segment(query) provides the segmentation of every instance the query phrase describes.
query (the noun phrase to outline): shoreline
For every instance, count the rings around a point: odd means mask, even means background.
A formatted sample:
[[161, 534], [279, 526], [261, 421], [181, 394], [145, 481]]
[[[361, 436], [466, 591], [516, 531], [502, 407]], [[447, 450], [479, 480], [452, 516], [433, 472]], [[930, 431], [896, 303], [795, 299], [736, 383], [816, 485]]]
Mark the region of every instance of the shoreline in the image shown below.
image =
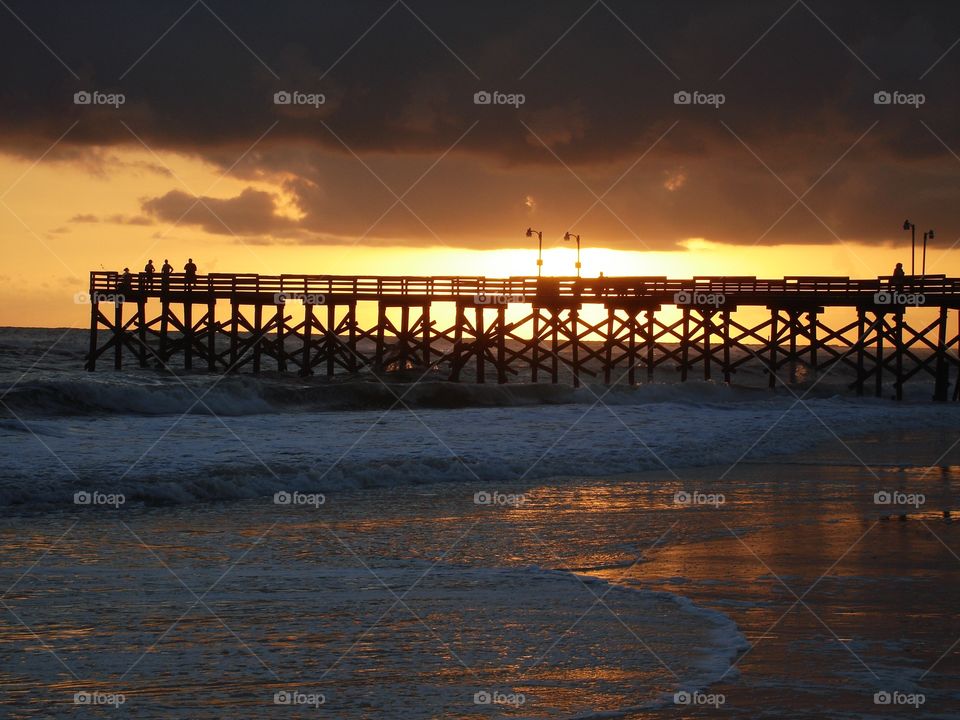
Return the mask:
[[[305, 585], [310, 595], [275, 594], [270, 557], [286, 558], [306, 578], [361, 579], [364, 591], [375, 586], [359, 562], [397, 568], [396, 587], [405, 587], [416, 578], [402, 574], [439, 559], [438, 575], [451, 579], [461, 569], [540, 567], [612, 582], [617, 588], [650, 591], [671, 604], [691, 603], [698, 613], [722, 613], [751, 646], [732, 659], [736, 667], [702, 692], [725, 700], [718, 708], [692, 708], [667, 702], [654, 709], [628, 701], [677, 684], [644, 649], [646, 639], [660, 658], [683, 649], [710, 627], [694, 619], [653, 630], [643, 614], [591, 617], [615, 630], [564, 642], [547, 664], [575, 658], [596, 640], [636, 661], [621, 668], [640, 677], [608, 676], [621, 689], [616, 697], [594, 694], [594, 707], [621, 707], [586, 717], [686, 717], [692, 709], [726, 716], [865, 717], [877, 713], [873, 692], [924, 692], [926, 703], [914, 716], [933, 717], [956, 701], [960, 656], [950, 644], [960, 633], [952, 597], [960, 587], [960, 561], [947, 548], [960, 548], [957, 526], [939, 513], [957, 510], [960, 448], [942, 454], [955, 440], [949, 427], [865, 434], [819, 443], [809, 451], [735, 464], [677, 468], [679, 478], [663, 470], [612, 476], [566, 476], [509, 484], [450, 482], [331, 493], [323, 508], [280, 508], [267, 498], [136, 508], [108, 516], [76, 510], [43, 518], [12, 518], [6, 523], [4, 568], [12, 582], [77, 519], [76, 548], [57, 548], [19, 588], [14, 608], [26, 610], [46, 565], [60, 562], [66, 578], [87, 564], [102, 565], [106, 578], [119, 569], [168, 590], [176, 581], [117, 521], [122, 519], [202, 591], [236, 557], [257, 548], [237, 569], [232, 601], [222, 597], [214, 606], [230, 613], [252, 604], [259, 589], [267, 606], [279, 601], [293, 617], [323, 594], [322, 583]], [[529, 711], [542, 714], [587, 703], [590, 675], [577, 675], [524, 690], [539, 698]], [[923, 491], [925, 504], [901, 520], [881, 520], [900, 509], [875, 505], [874, 494], [884, 488]], [[228, 621], [260, 652], [270, 652], [275, 624], [242, 612]], [[570, 582], [576, 592], [557, 606], [574, 614], [547, 627], [538, 654], [593, 601], [590, 595]], [[499, 508], [476, 504], [475, 492], [528, 493], [529, 505]], [[724, 503], [683, 506], [674, 501], [678, 493], [724, 495]], [[164, 650], [176, 658], [190, 638], [173, 635]], [[171, 602], [170, 617], [154, 622], [156, 636], [184, 610]], [[277, 587], [301, 588], [297, 578], [281, 573]], [[536, 602], [512, 600], [510, 610], [536, 611]], [[275, 648], [277, 662], [287, 664], [298, 651]], [[372, 686], [344, 679], [349, 692], [372, 692]], [[525, 598], [539, 580], [529, 578], [515, 589]], [[448, 691], [444, 683], [428, 680], [433, 699]], [[475, 643], [498, 642], [500, 631], [474, 636]], [[77, 619], [62, 609], [51, 618], [70, 626]], [[325, 621], [313, 616], [300, 633], [313, 633]], [[249, 660], [239, 648], [234, 661], [245, 674]], [[644, 627], [658, 636], [630, 635], [627, 628]], [[449, 643], [452, 626], [448, 621], [436, 629]], [[356, 637], [339, 627], [344, 648]], [[81, 597], [67, 586], [63, 597], [75, 602]], [[355, 620], [357, 632], [377, 618]], [[207, 617], [207, 631], [223, 630]], [[434, 602], [424, 595], [422, 613]], [[388, 661], [403, 662], [399, 650]], [[165, 691], [177, 695], [172, 679]], [[51, 643], [68, 641], [52, 634]]]
[[[697, 606], [723, 612], [747, 639], [750, 647], [738, 655], [726, 676], [705, 691], [725, 698], [718, 708], [667, 707], [655, 716], [682, 716], [697, 710], [723, 716], [864, 717], [896, 710], [910, 711], [912, 717], [948, 717], [960, 698], [956, 689], [960, 671], [960, 622], [952, 600], [960, 590], [960, 525], [952, 521], [960, 504], [952, 489], [960, 487], [960, 451], [955, 446], [922, 481], [917, 470], [926, 464], [903, 462], [904, 457], [936, 459], [943, 451], [942, 438], [880, 434], [848, 440], [849, 451], [837, 443], [820, 446], [813, 455], [770, 463], [749, 463], [756, 471], [771, 466], [800, 481], [819, 483], [823, 472], [846, 476], [846, 502], [796, 503], [775, 518], [762, 507], [747, 507], [736, 526], [725, 518], [705, 516], [706, 522], [721, 530], [717, 537], [661, 544], [645, 553], [643, 561], [626, 568], [587, 569], [586, 574], [633, 587], [679, 593]], [[860, 464], [825, 465], [839, 450], [856, 452], [875, 472], [871, 460], [889, 464], [878, 471], [882, 481], [897, 476], [935, 491], [922, 509], [893, 509], [850, 498], [877, 483]], [[878, 703], [886, 692], [894, 701], [923, 696], [922, 706], [893, 708]], [[647, 718], [655, 715], [638, 710], [624, 717]]]

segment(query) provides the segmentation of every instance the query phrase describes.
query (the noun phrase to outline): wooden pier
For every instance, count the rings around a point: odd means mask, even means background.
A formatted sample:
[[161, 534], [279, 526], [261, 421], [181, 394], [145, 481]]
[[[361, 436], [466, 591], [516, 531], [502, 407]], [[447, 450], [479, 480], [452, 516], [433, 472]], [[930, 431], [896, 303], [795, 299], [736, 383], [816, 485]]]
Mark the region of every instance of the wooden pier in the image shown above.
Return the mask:
[[[852, 374], [855, 392], [881, 395], [886, 381], [897, 399], [903, 398], [906, 383], [917, 376], [933, 380], [933, 400], [958, 399], [960, 367], [960, 279], [935, 276], [857, 280], [844, 277], [789, 277], [768, 280], [751, 277], [698, 277], [682, 280], [654, 277], [567, 278], [389, 277], [236, 274], [123, 276], [115, 272], [90, 273], [90, 335], [86, 369], [93, 371], [104, 355], [112, 355], [114, 369], [121, 370], [127, 356], [139, 366], [229, 373], [244, 369], [328, 375], [410, 368], [442, 368], [450, 381], [579, 383], [585, 378], [606, 383], [651, 381], [658, 367], [675, 369], [681, 380], [698, 377], [729, 382], [746, 363], [761, 367], [771, 387], [827, 371], [839, 362]], [[828, 327], [826, 313], [844, 309], [849, 320]], [[454, 318], [448, 328], [437, 325], [438, 308]], [[368, 328], [359, 319], [375, 310], [376, 322]]]

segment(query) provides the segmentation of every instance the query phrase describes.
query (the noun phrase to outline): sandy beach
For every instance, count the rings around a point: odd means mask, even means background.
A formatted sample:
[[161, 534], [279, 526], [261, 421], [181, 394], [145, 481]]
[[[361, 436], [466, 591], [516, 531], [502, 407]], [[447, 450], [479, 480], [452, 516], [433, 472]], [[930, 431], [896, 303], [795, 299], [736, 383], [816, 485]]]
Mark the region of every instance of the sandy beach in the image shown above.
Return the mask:
[[[407, 717], [662, 717], [718, 714], [733, 717], [870, 717], [909, 712], [912, 717], [950, 717], [956, 705], [960, 628], [952, 592], [960, 575], [956, 528], [942, 513], [956, 508], [957, 451], [938, 459], [951, 441], [948, 433], [838, 441], [778, 462], [744, 462], [720, 480], [727, 467], [704, 467], [594, 479], [576, 478], [500, 487], [503, 497], [524, 498], [518, 506], [477, 506], [474, 496], [489, 486], [454, 483], [330, 494], [321, 519], [311, 508], [285, 509], [257, 500], [138, 510], [97, 520], [81, 514], [9, 519], [4, 528], [4, 580], [17, 586], [4, 600], [30, 627], [29, 631], [10, 614], [3, 627], [4, 682], [12, 717], [34, 717], [71, 704], [75, 692], [124, 693], [126, 710], [145, 716], [216, 717], [221, 710], [259, 717], [277, 692], [324, 695], [323, 712], [347, 718], [400, 713]], [[875, 504], [874, 494], [884, 491], [922, 493], [924, 504], [910, 509]], [[681, 494], [716, 500], [715, 504], [676, 504]], [[886, 692], [894, 705], [877, 705], [874, 694]], [[494, 701], [477, 705], [476, 694], [487, 692]], [[54, 662], [52, 650], [77, 677]], [[914, 466], [891, 460], [916, 457]]]
[[[777, 473], [769, 486], [771, 494], [753, 495], [727, 517], [703, 509], [692, 522], [718, 527], [718, 538], [690, 543], [664, 543], [645, 554], [643, 562], [625, 571], [602, 571], [600, 576], [640, 587], [659, 588], [681, 593], [700, 605], [720, 610], [733, 618], [750, 643], [726, 676], [708, 690], [725, 698], [719, 708], [678, 708], [665, 714], [746, 717], [878, 717], [894, 714], [913, 717], [954, 717], [959, 701], [956, 679], [960, 673], [960, 620], [956, 614], [960, 561], [960, 531], [955, 521], [959, 454], [950, 435], [914, 433], [828, 442], [811, 458], [794, 458], [774, 466], [750, 465], [739, 469], [748, 473]], [[895, 486], [926, 494], [921, 508], [906, 508], [903, 515], [872, 503], [873, 488]], [[845, 456], [853, 463], [847, 467], [817, 465], [817, 459], [836, 461]], [[812, 496], [826, 489], [820, 502]]]

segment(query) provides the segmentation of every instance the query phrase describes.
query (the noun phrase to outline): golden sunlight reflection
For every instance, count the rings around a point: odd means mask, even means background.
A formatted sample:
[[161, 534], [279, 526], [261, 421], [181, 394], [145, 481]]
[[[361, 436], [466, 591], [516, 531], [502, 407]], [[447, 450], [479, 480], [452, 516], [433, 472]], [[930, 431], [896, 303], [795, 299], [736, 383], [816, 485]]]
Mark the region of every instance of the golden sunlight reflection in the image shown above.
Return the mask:
[[[276, 216], [294, 223], [305, 216], [281, 176], [238, 179], [194, 158], [172, 152], [156, 156], [141, 148], [102, 153], [95, 168], [46, 161], [33, 167], [26, 160], [0, 158], [0, 182], [9, 187], [6, 212], [0, 212], [0, 231], [8, 240], [4, 281], [0, 287], [0, 325], [83, 326], [86, 310], [70, 301], [76, 293], [85, 291], [90, 269], [141, 269], [149, 258], [159, 265], [167, 257], [178, 270], [189, 256], [195, 259], [201, 272], [309, 273], [350, 275], [485, 276], [536, 276], [537, 242], [524, 236], [524, 226], [511, 236], [493, 233], [480, 249], [461, 246], [460, 238], [438, 233], [429, 245], [398, 238], [343, 238], [323, 244], [306, 244], [290, 238], [236, 237], [215, 224], [212, 231], [185, 222], [167, 223], [145, 216], [142, 200], [174, 191], [223, 199], [236, 197], [248, 188], [273, 196]], [[683, 278], [701, 275], [748, 275], [779, 278], [786, 274], [873, 277], [889, 274], [895, 263], [909, 259], [909, 248], [844, 242], [827, 245], [726, 245], [703, 238], [686, 238], [665, 250], [665, 238], [636, 235], [631, 248], [611, 249], [605, 237], [592, 235], [588, 217], [573, 228], [558, 225], [570, 219], [547, 217], [537, 195], [529, 191], [517, 203], [526, 216], [538, 215], [535, 223], [543, 229], [543, 275], [575, 276], [576, 250], [561, 240], [566, 229], [582, 236], [582, 273], [583, 277], [641, 275]], [[928, 273], [955, 273], [952, 254], [937, 252], [928, 256]], [[684, 189], [689, 176], [683, 167], [671, 171], [663, 181], [670, 192]]]

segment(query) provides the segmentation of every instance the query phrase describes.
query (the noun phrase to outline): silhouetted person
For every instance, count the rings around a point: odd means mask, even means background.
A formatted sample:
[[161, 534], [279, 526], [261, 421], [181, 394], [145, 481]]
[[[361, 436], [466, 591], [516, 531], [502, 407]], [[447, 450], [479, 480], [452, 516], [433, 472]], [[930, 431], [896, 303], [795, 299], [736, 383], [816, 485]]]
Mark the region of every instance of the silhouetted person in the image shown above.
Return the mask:
[[169, 283], [170, 275], [173, 271], [174, 267], [170, 264], [168, 259], [165, 259], [161, 270], [162, 276], [162, 290], [166, 292], [169, 288]]
[[892, 284], [897, 288], [902, 288], [904, 284], [905, 273], [903, 269], [902, 263], [897, 263], [893, 272], [892, 277]]
[[188, 290], [194, 286], [196, 279], [197, 266], [193, 263], [192, 258], [188, 258], [188, 263], [184, 266], [185, 278], [185, 283]]
[[132, 276], [128, 267], [125, 267], [118, 283], [118, 291], [122, 293], [131, 291]]
[[153, 278], [155, 271], [155, 267], [153, 263], [152, 259], [150, 259], [144, 268], [145, 278], [146, 282], [146, 286], [148, 290], [153, 290]]

